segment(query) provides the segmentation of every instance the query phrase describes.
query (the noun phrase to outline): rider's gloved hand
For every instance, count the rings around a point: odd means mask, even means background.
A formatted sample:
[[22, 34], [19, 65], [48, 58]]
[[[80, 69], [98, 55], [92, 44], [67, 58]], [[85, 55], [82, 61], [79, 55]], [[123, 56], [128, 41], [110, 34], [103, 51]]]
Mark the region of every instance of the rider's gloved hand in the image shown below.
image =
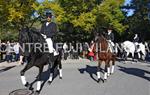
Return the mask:
[[41, 34], [46, 40], [47, 36], [43, 34]]
[[111, 42], [111, 40], [108, 40], [108, 42]]

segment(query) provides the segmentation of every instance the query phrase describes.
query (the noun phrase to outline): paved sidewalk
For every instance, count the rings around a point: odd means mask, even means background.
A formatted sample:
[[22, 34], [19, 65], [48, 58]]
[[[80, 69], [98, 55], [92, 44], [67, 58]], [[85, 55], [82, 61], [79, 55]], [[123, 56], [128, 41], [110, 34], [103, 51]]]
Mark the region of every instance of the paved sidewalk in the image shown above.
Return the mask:
[[[82, 62], [87, 63], [91, 63], [92, 61], [91, 61], [87, 59], [83, 59], [81, 58], [79, 59], [75, 60], [77, 59], [71, 60], [73, 59], [62, 60], [62, 63], [68, 63], [66, 64], [73, 63], [84, 63]], [[19, 66], [22, 64], [19, 64], [19, 61], [15, 62], [13, 62], [9, 63], [5, 61], [6, 62], [0, 62], [0, 68], [10, 67], [15, 66]], [[133, 64], [139, 63], [137, 64], [139, 65], [145, 65], [150, 66], [150, 62], [133, 62]], [[131, 61], [126, 61], [126, 63], [131, 63]], [[93, 62], [97, 62], [98, 61], [94, 61]], [[122, 62], [124, 63], [123, 60]]]
[[0, 64], [0, 68], [6, 68], [7, 67], [18, 66], [22, 64], [19, 64], [19, 60], [18, 62], [10, 62], [12, 63], [5, 62], [1, 62]]
[[[103, 83], [104, 82], [98, 83], [96, 82], [97, 78], [96, 74], [97, 70], [97, 62], [89, 62], [91, 61], [85, 59], [81, 60], [72, 60], [67, 60], [62, 62], [63, 68], [63, 79], [61, 80], [56, 76], [51, 85], [48, 85], [47, 82], [49, 75], [47, 71], [47, 67], [46, 65], [42, 74], [42, 81], [43, 87], [41, 91], [40, 95], [150, 95], [149, 88], [150, 84], [149, 80], [150, 76], [149, 66], [145, 65], [140, 65], [146, 63], [142, 63], [136, 62], [138, 63], [131, 64], [131, 62], [124, 64], [121, 62], [116, 62], [115, 71], [115, 73], [109, 77], [107, 82]], [[9, 93], [15, 90], [26, 88], [22, 85], [20, 77], [20, 71], [25, 67], [21, 65], [22, 66], [10, 67], [0, 70], [0, 95], [9, 95]], [[36, 91], [37, 82], [33, 83], [37, 76], [38, 72], [38, 69], [33, 67], [33, 68], [26, 72], [25, 76], [26, 76], [28, 82], [33, 84], [34, 91], [35, 89]], [[5, 63], [7, 64], [1, 63], [6, 66], [6, 64], [10, 66], [11, 65], [16, 65], [16, 63]], [[104, 64], [103, 63], [102, 68], [104, 68]], [[103, 73], [101, 73], [102, 77], [103, 79]]]

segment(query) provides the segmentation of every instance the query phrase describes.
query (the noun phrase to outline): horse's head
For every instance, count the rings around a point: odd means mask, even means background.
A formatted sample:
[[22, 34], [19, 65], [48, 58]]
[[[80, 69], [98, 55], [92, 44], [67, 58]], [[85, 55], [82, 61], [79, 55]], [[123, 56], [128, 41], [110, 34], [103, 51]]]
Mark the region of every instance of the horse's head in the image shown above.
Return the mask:
[[19, 40], [20, 42], [25, 43], [37, 43], [42, 42], [40, 43], [45, 42], [45, 40], [42, 36], [37, 30], [33, 28], [29, 29], [30, 28], [26, 27], [24, 28], [20, 31]]
[[22, 43], [28, 43], [30, 41], [29, 32], [29, 28], [27, 27], [23, 28], [22, 29], [20, 32], [19, 37], [19, 41]]
[[100, 33], [99, 32], [99, 37], [98, 41], [101, 42], [107, 42], [107, 40], [104, 34], [102, 33], [104, 32]]
[[35, 43], [45, 43], [45, 41], [44, 37], [41, 35], [42, 34], [35, 29], [33, 28], [31, 29], [30, 30], [30, 35], [32, 39], [32, 42]]
[[95, 36], [95, 40], [96, 42], [106, 37], [102, 34], [104, 33], [97, 33]]
[[103, 34], [104, 33], [99, 33], [99, 34], [95, 36], [95, 40], [97, 44], [98, 42], [98, 47], [102, 50], [107, 51], [108, 47], [108, 43], [107, 40]]

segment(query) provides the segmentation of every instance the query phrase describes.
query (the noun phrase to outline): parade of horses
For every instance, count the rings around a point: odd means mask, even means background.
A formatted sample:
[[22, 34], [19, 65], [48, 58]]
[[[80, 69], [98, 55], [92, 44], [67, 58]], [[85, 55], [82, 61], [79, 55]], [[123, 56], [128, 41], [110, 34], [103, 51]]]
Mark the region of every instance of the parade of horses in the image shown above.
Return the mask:
[[79, 95], [150, 95], [150, 22], [150, 1], [148, 0], [90, 0], [38, 0], [1, 0], [0, 3], [0, 55], [0, 95]]

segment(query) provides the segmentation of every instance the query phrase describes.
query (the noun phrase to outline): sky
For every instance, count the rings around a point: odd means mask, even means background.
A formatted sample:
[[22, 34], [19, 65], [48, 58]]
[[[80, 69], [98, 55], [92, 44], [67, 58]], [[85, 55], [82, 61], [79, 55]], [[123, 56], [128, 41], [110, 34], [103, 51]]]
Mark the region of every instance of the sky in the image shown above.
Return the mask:
[[[133, 15], [134, 11], [135, 10], [128, 10], [128, 12], [127, 16], [129, 16]], [[125, 0], [125, 5], [130, 4], [131, 0]], [[45, 0], [36, 0], [39, 2], [43, 2]], [[50, 0], [50, 1], [51, 1], [52, 0]]]
[[45, 0], [36, 0], [39, 2], [43, 2]]
[[[128, 13], [127, 16], [130, 16], [134, 14], [134, 10], [130, 9], [129, 11], [128, 9]], [[129, 3], [133, 0], [126, 0], [124, 5], [131, 4]]]

